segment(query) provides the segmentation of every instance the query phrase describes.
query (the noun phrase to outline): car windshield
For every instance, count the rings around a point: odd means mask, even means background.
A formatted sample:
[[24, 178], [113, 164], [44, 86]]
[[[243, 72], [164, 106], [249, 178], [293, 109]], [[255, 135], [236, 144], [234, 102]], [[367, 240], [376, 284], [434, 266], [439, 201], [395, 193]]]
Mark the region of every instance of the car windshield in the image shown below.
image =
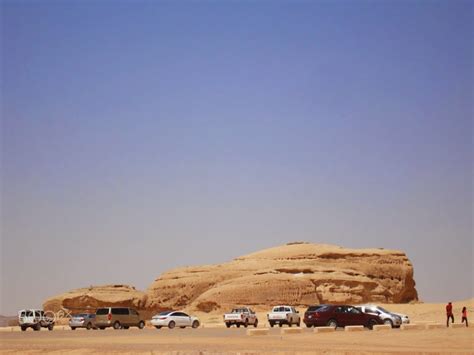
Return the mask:
[[242, 313], [243, 311], [243, 309], [233, 309], [231, 313]]
[[88, 314], [75, 314], [77, 315], [73, 315], [72, 317], [88, 317]]
[[170, 314], [171, 313], [173, 312], [171, 311], [164, 311], [166, 312], [162, 312], [158, 315], [163, 316], [165, 316]]
[[384, 313], [392, 313], [388, 311], [387, 310], [379, 306], [378, 306], [375, 308]]

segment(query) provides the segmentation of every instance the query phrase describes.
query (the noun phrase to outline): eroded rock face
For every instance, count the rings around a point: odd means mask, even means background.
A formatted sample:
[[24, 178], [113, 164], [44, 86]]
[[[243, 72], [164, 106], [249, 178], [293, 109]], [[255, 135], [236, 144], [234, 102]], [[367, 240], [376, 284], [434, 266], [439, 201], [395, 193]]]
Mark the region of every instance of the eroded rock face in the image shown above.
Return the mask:
[[65, 310], [73, 312], [82, 312], [89, 309], [95, 310], [96, 308], [110, 306], [117, 306], [130, 307], [138, 309], [145, 309], [147, 297], [144, 292], [136, 290], [135, 287], [126, 285], [104, 285], [102, 286], [94, 286], [72, 290], [63, 294], [52, 297], [46, 300], [43, 305], [43, 309], [50, 311], [57, 312], [61, 310]]
[[418, 297], [413, 276], [413, 267], [405, 253], [400, 251], [379, 249], [350, 249], [329, 245], [302, 243], [292, 243], [287, 245], [265, 250], [237, 258], [227, 263], [215, 265], [179, 268], [163, 274], [151, 284], [147, 291], [146, 309], [173, 309], [186, 308], [207, 311], [230, 308], [237, 305], [267, 306], [276, 304], [305, 305], [325, 303], [351, 303], [355, 304], [365, 302], [402, 303], [416, 301]]

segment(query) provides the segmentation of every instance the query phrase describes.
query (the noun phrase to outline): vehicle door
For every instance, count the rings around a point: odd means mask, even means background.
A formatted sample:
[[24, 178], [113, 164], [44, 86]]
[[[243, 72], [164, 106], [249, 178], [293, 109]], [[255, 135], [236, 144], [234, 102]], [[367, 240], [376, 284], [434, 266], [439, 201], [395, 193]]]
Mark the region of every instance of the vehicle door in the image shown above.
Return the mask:
[[365, 318], [364, 314], [360, 310], [355, 307], [349, 306], [348, 308], [347, 306], [348, 325], [365, 325]]
[[129, 309], [130, 314], [129, 317], [129, 321], [131, 325], [138, 325], [139, 321], [140, 321], [139, 314], [135, 309]]
[[292, 316], [294, 321], [299, 322], [300, 320], [300, 316], [298, 311], [293, 307], [291, 307]]
[[339, 326], [343, 327], [347, 325], [351, 325], [349, 324], [348, 307], [346, 306], [338, 306], [335, 310], [334, 314], [338, 325]]
[[182, 312], [175, 312], [173, 315], [173, 319], [175, 322], [177, 327], [178, 326], [188, 326], [190, 322], [189, 321], [189, 316], [186, 314]]

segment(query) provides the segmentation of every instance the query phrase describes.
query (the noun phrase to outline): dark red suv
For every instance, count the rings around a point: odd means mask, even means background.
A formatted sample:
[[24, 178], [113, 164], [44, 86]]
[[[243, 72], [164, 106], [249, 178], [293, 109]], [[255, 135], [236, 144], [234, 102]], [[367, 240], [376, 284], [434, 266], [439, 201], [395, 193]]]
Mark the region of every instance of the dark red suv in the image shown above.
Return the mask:
[[365, 313], [362, 312], [354, 306], [346, 305], [318, 305], [316, 306], [310, 306], [305, 313], [303, 322], [305, 323], [307, 327], [316, 326], [320, 326], [343, 327], [351, 325], [361, 325], [372, 329], [373, 325], [379, 324], [383, 324], [383, 321], [377, 315]]

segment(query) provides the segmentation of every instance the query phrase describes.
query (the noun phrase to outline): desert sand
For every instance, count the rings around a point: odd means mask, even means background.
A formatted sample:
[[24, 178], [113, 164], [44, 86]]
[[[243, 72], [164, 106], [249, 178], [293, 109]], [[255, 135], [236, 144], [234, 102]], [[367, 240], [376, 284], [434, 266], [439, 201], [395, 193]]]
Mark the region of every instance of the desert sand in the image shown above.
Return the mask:
[[[440, 354], [457, 353], [474, 354], [474, 325], [468, 328], [454, 329], [390, 330], [378, 332], [366, 330], [362, 332], [351, 333], [340, 330], [333, 333], [317, 334], [311, 329], [304, 328], [301, 334], [282, 335], [279, 328], [270, 329], [270, 334], [263, 336], [248, 336], [244, 328], [225, 328], [222, 322], [222, 313], [204, 313], [196, 312], [204, 325], [198, 329], [164, 329], [158, 330], [148, 327], [144, 329], [90, 331], [84, 330], [71, 331], [59, 326], [52, 333], [45, 330], [38, 332], [30, 330], [21, 333], [18, 328], [0, 328], [0, 352], [7, 354], [36, 354], [40, 353], [63, 354], [83, 354], [87, 353], [104, 354], [216, 354], [220, 353], [239, 354], [267, 353], [304, 354], [316, 353], [335, 354], [370, 354], [391, 353], [420, 354]], [[391, 310], [408, 314], [412, 322], [417, 324], [436, 323], [445, 323], [444, 304], [422, 303], [413, 304], [391, 304], [385, 306]], [[461, 307], [467, 306], [470, 314], [474, 314], [474, 299], [454, 303], [455, 322], [459, 324]], [[259, 328], [265, 327], [265, 312], [259, 310], [258, 315], [262, 322]]]

